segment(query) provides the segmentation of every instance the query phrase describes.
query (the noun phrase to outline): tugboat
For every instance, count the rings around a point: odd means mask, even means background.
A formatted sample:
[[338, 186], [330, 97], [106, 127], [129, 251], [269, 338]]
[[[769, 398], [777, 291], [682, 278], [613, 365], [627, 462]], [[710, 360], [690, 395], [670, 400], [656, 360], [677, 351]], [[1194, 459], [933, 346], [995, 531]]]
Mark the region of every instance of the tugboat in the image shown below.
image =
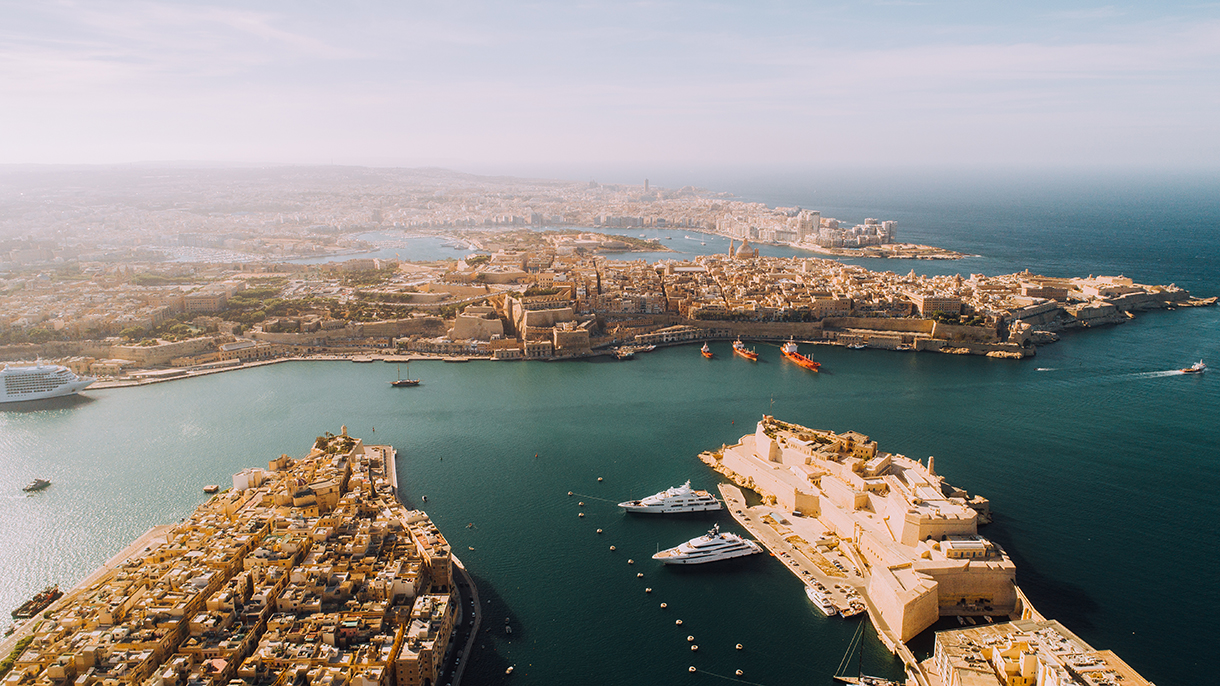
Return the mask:
[[701, 354], [706, 358], [711, 359], [714, 355], [705, 341], [701, 348]]
[[739, 338], [732, 344], [733, 352], [736, 354], [741, 356], [746, 359], [753, 361], [758, 361], [758, 353], [753, 349], [747, 349]]
[[44, 589], [17, 609], [12, 611], [11, 615], [13, 619], [29, 619], [41, 612], [52, 603], [63, 595], [57, 585], [51, 585]]
[[804, 368], [815, 372], [819, 371], [820, 365], [821, 364], [803, 355], [798, 352], [798, 346], [794, 341], [790, 340], [781, 346], [781, 351], [784, 357]]
[[1205, 372], [1208, 366], [1201, 360], [1188, 368], [1184, 368], [1180, 370], [1183, 374], [1201, 374]]
[[37, 478], [21, 489], [26, 492], [35, 492], [43, 490], [51, 485], [51, 481], [40, 478]]
[[[388, 382], [395, 387], [410, 387], [417, 386], [421, 383], [419, 379], [409, 379], [411, 378], [403, 379], [401, 376], [401, 370], [399, 370], [398, 379], [395, 381]], [[409, 376], [409, 362], [408, 364], [408, 378]]]

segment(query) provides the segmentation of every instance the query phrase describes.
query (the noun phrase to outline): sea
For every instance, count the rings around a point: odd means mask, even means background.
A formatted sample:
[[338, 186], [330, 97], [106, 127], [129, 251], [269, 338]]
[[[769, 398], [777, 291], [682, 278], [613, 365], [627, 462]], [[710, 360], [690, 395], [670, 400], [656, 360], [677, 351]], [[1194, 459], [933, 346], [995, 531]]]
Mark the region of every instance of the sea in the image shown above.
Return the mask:
[[[781, 562], [767, 554], [689, 570], [662, 567], [649, 557], [712, 527], [741, 531], [726, 513], [661, 519], [623, 514], [614, 504], [685, 482], [712, 490], [720, 480], [696, 455], [738, 441], [765, 414], [817, 428], [866, 433], [888, 451], [934, 462], [950, 483], [990, 499], [996, 520], [981, 531], [1002, 545], [1017, 564], [1018, 583], [1039, 610], [1099, 649], [1112, 649], [1148, 679], [1160, 684], [1215, 682], [1213, 625], [1220, 611], [1219, 491], [1212, 479], [1220, 452], [1220, 372], [1190, 377], [1175, 371], [1201, 359], [1220, 364], [1220, 308], [1143, 312], [1127, 324], [1071, 333], [1023, 361], [806, 346], [824, 366], [816, 375], [783, 362], [776, 348], [760, 343], [757, 364], [732, 356], [727, 343], [712, 344], [714, 359], [704, 359], [694, 345], [661, 349], [625, 361], [413, 363], [419, 388], [392, 388], [395, 364], [292, 362], [140, 387], [86, 391], [81, 397], [0, 409], [0, 607], [13, 608], [47, 584], [73, 585], [153, 525], [176, 522], [205, 500], [204, 484], [229, 484], [231, 474], [284, 454], [303, 456], [317, 435], [342, 427], [371, 443], [396, 447], [402, 501], [429, 513], [475, 578], [483, 600], [484, 628], [467, 665], [467, 684], [717, 683], [724, 679], [768, 686], [830, 683], [862, 618], [822, 617]], [[1125, 275], [1141, 283], [1176, 284], [1200, 296], [1220, 295], [1220, 184], [1215, 177], [1179, 173], [1105, 174], [808, 174], [653, 179], [660, 185], [701, 185], [772, 205], [807, 207], [854, 224], [868, 217], [898, 220], [901, 240], [937, 245], [973, 255], [960, 261], [858, 260], [868, 268], [929, 274], [1031, 272], [1054, 276]], [[867, 628], [861, 656], [848, 656], [846, 670], [899, 677], [902, 668]], [[683, 257], [727, 248], [727, 240], [686, 231], [624, 230], [657, 238]], [[388, 237], [402, 259], [433, 259], [453, 248], [402, 237]], [[36, 476], [53, 480], [51, 488], [28, 497], [19, 489]], [[911, 641], [917, 654], [931, 653], [931, 632]], [[764, 254], [804, 254], [763, 245]]]

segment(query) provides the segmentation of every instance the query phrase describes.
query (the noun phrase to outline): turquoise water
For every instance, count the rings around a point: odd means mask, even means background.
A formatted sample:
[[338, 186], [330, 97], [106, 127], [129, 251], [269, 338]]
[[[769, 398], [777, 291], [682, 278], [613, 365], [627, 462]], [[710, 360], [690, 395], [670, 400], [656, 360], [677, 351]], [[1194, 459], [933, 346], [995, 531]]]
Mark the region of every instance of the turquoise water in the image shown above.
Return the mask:
[[[1220, 539], [1213, 524], [1220, 498], [1209, 481], [1219, 440], [1220, 390], [1214, 373], [1193, 378], [1171, 372], [1198, 359], [1220, 360], [1220, 309], [1146, 313], [1123, 326], [1072, 334], [1026, 361], [816, 347], [825, 374], [813, 375], [781, 361], [776, 349], [762, 344], [757, 365], [732, 357], [726, 344], [715, 344], [716, 359], [704, 360], [693, 346], [658, 350], [628, 362], [417, 364], [421, 388], [391, 389], [394, 367], [386, 364], [291, 363], [133, 389], [98, 390], [31, 411], [0, 411], [0, 531], [7, 544], [0, 553], [0, 607], [12, 607], [46, 583], [77, 581], [151, 525], [176, 521], [204, 499], [201, 487], [284, 453], [302, 455], [316, 435], [346, 423], [353, 434], [397, 446], [404, 501], [427, 508], [477, 578], [492, 628], [513, 619], [513, 635], [487, 634], [469, 666], [475, 683], [618, 683], [718, 682], [710, 676], [686, 674], [688, 665], [766, 685], [824, 682], [837, 665], [856, 624], [822, 617], [805, 599], [798, 582], [773, 557], [759, 556], [705, 569], [669, 570], [647, 559], [654, 552], [699, 534], [714, 522], [739, 531], [727, 515], [657, 520], [625, 516], [611, 503], [691, 480], [711, 488], [718, 478], [696, 459], [697, 452], [734, 442], [765, 412], [810, 426], [865, 432], [884, 448], [920, 459], [930, 454], [951, 483], [991, 498], [997, 521], [983, 531], [1004, 545], [1018, 564], [1018, 580], [1037, 606], [1099, 648], [1111, 648], [1156, 683], [1204, 683], [1210, 678], [1211, 620], [1220, 608], [1220, 591], [1211, 581], [1220, 562]], [[1188, 242], [1207, 262], [1214, 253], [1215, 210], [1201, 201], [1186, 206], [1176, 201], [1158, 211], [1155, 235], [1113, 228], [1106, 210], [1090, 225], [1071, 207], [1062, 210], [1060, 244], [1081, 260], [1070, 273], [1108, 273], [1127, 254], [1126, 274], [1157, 282], [1176, 281], [1206, 295], [1220, 292], [1216, 267], [1167, 254]], [[1023, 244], [1010, 234], [970, 229], [968, 211], [985, 212], [963, 200], [960, 225], [942, 227], [945, 247], [996, 246], [978, 266], [995, 274], [1025, 260], [1050, 274], [1068, 259], [1039, 242], [1056, 203], [1032, 203]], [[895, 675], [897, 663], [870, 637], [865, 668]], [[55, 481], [48, 491], [26, 498], [18, 489], [37, 475]], [[1089, 249], [1103, 228], [1119, 243]], [[918, 215], [932, 228], [944, 211]], [[692, 655], [686, 635], [701, 647]], [[796, 204], [778, 195], [771, 204]]]

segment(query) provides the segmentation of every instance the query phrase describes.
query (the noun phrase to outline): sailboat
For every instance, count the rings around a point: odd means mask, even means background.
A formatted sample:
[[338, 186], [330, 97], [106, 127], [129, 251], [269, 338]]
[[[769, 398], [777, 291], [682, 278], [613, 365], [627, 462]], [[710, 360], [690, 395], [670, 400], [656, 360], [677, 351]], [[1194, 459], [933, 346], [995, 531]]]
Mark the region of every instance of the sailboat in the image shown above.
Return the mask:
[[409, 379], [409, 364], [408, 362], [408, 378], [404, 379], [401, 375], [401, 369], [399, 367], [398, 380], [389, 382], [393, 387], [404, 387], [417, 386], [421, 383], [419, 379]]
[[[860, 686], [902, 686], [900, 682], [893, 681], [882, 677], [864, 675], [862, 671], [862, 641], [864, 629], [866, 623], [861, 621], [833, 677], [835, 681]], [[844, 674], [844, 670], [849, 666], [852, 653], [859, 650], [857, 657], [857, 673], [854, 677]]]

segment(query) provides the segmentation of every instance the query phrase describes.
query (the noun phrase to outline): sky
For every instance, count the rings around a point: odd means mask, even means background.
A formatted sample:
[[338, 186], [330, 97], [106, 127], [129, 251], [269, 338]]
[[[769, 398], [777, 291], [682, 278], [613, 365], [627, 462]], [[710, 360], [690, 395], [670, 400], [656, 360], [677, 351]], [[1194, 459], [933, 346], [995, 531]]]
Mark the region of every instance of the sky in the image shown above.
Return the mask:
[[1220, 159], [1220, 3], [1167, 1], [1114, 4], [1039, 1], [701, 2], [462, 2], [314, 2], [100, 2], [0, 0], [0, 164], [115, 164], [145, 161], [433, 166], [501, 173], [639, 166], [775, 169], [885, 166], [1218, 168]]

